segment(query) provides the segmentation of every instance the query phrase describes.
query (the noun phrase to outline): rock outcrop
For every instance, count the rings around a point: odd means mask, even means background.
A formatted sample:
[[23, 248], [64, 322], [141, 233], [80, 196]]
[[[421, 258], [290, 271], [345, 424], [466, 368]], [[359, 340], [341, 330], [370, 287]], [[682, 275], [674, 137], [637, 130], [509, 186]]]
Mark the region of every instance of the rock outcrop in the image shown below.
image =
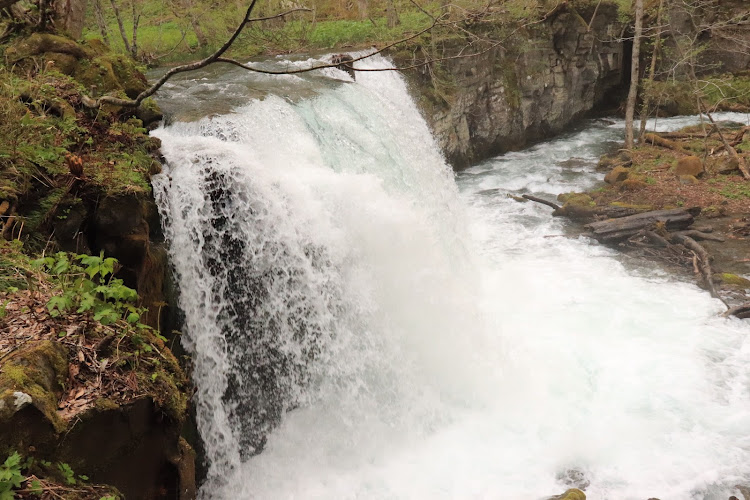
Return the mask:
[[[520, 30], [507, 43], [476, 56], [442, 61], [440, 71], [452, 80], [450, 88], [439, 96], [434, 95], [434, 69], [409, 72], [423, 111], [448, 161], [456, 168], [462, 168], [492, 156], [562, 132], [573, 121], [589, 112], [623, 84], [623, 61], [626, 57], [624, 45], [617, 40], [623, 31], [615, 4], [602, 3], [594, 16], [594, 4], [587, 10], [577, 10], [567, 4], [542, 22]], [[443, 49], [448, 57], [466, 47], [460, 42], [450, 42], [456, 44]], [[395, 54], [398, 65], [408, 65], [411, 61], [408, 54]]]

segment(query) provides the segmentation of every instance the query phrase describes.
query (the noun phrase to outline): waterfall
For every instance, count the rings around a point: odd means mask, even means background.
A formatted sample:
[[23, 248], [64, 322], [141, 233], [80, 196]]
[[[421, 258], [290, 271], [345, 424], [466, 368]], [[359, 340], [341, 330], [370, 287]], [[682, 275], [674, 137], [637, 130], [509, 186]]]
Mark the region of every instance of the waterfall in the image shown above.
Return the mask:
[[[167, 164], [154, 183], [185, 315], [183, 342], [193, 358], [198, 423], [210, 469], [200, 496], [208, 499], [363, 498], [368, 499], [541, 498], [587, 482], [589, 498], [726, 498], [737, 484], [750, 480], [750, 415], [748, 330], [740, 321], [715, 318], [719, 306], [696, 287], [620, 263], [612, 252], [581, 239], [560, 238], [564, 228], [541, 207], [506, 199], [502, 191], [555, 193], [592, 186], [598, 143], [617, 140], [621, 125], [600, 124], [558, 140], [477, 166], [456, 178], [441, 156], [400, 75], [393, 71], [358, 72], [356, 83], [337, 69], [316, 74], [278, 78], [244, 74], [245, 86], [271, 89], [228, 112], [157, 129]], [[389, 61], [378, 56], [358, 64], [365, 69], [388, 69]], [[575, 155], [576, 165], [560, 165]]]

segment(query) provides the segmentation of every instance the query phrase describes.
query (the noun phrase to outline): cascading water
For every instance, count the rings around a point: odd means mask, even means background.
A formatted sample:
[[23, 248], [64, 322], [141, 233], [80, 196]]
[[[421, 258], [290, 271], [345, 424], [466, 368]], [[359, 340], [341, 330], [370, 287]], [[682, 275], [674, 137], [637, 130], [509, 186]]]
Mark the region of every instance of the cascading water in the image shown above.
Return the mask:
[[[158, 131], [168, 165], [154, 181], [181, 293], [180, 304], [186, 316], [184, 341], [194, 357], [199, 424], [211, 469], [201, 496], [214, 499], [356, 498], [379, 499], [490, 498], [535, 499], [564, 490], [573, 478], [585, 477], [589, 499], [644, 499], [727, 498], [735, 484], [750, 481], [750, 412], [748, 328], [740, 321], [718, 319], [719, 305], [696, 287], [622, 266], [614, 253], [586, 241], [560, 237], [563, 227], [541, 207], [505, 199], [506, 191], [555, 193], [589, 187], [594, 181], [591, 165], [608, 140], [617, 140], [620, 125], [597, 124], [565, 138], [493, 160], [455, 177], [444, 163], [400, 76], [393, 72], [361, 72], [355, 84], [342, 72], [329, 70], [323, 74], [270, 80], [242, 73], [230, 84], [256, 90], [280, 82], [270, 95], [253, 99], [230, 112], [192, 122], [178, 122]], [[368, 68], [388, 67], [383, 58], [361, 63]], [[223, 82], [206, 94], [219, 95], [232, 86]], [[178, 99], [182, 91], [177, 84], [168, 90]]]

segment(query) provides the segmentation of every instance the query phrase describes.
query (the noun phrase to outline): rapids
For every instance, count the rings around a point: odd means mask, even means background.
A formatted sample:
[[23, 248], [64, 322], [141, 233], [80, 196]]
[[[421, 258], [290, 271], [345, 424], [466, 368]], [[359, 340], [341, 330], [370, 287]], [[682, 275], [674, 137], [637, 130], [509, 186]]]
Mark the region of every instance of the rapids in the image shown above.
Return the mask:
[[[593, 168], [598, 157], [622, 138], [621, 122], [592, 122], [560, 138], [496, 158], [455, 175], [444, 162], [399, 73], [363, 71], [353, 83], [344, 72], [330, 70], [316, 74], [271, 78], [235, 72], [172, 82], [159, 96], [166, 108], [190, 100], [169, 125], [157, 130], [168, 165], [154, 182], [185, 316], [184, 342], [195, 362], [197, 418], [210, 468], [200, 495], [206, 499], [538, 499], [566, 490], [572, 476], [586, 478], [588, 499], [725, 499], [750, 478], [750, 328], [740, 320], [718, 318], [723, 305], [693, 285], [636, 264], [583, 238], [565, 238], [564, 221], [551, 218], [547, 207], [515, 202], [505, 194], [532, 193], [544, 196], [594, 187], [600, 175]], [[656, 127], [677, 128], [693, 118], [661, 120]], [[388, 68], [387, 60], [376, 57], [360, 64], [369, 68]], [[748, 122], [744, 114], [721, 117]]]

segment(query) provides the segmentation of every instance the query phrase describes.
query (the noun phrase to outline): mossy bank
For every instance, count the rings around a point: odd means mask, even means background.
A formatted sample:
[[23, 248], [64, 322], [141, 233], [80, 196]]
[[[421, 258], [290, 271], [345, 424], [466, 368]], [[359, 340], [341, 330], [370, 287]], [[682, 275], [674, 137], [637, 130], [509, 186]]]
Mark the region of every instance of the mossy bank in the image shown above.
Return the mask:
[[[47, 32], [18, 37], [1, 46], [0, 85], [0, 311], [0, 462], [17, 451], [25, 474], [37, 481], [33, 487], [50, 488], [65, 498], [192, 498], [195, 494], [194, 452], [181, 435], [188, 413], [190, 384], [169, 346], [173, 343], [166, 255], [149, 177], [160, 171], [159, 140], [148, 136], [148, 126], [161, 118], [157, 105], [148, 101], [138, 109], [107, 106], [93, 110], [83, 105], [84, 96], [114, 95], [131, 98], [146, 88], [146, 78], [126, 56], [113, 54], [97, 40], [80, 43]], [[13, 491], [23, 492], [32, 488], [30, 480]], [[72, 481], [59, 471], [76, 471]]]

